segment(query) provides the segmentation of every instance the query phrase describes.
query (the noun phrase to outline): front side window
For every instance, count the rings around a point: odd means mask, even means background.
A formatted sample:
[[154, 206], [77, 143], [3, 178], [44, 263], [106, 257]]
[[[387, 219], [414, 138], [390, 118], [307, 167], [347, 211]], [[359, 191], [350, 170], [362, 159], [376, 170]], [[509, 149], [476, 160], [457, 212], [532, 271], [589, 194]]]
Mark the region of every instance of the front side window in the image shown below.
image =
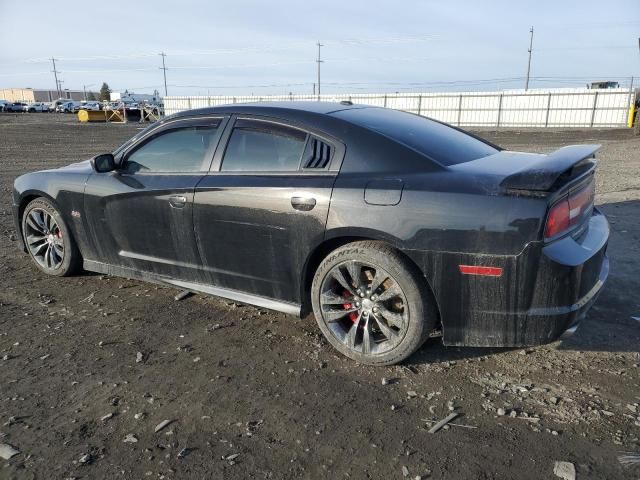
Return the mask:
[[222, 164], [221, 171], [245, 171], [249, 172], [264, 171], [297, 171], [305, 145], [307, 134], [303, 131], [269, 122], [245, 119], [240, 119], [235, 124], [225, 152]]
[[219, 131], [216, 124], [206, 126], [191, 126], [164, 131], [155, 136], [138, 148], [128, 156], [124, 168], [125, 173], [181, 172], [195, 172], [203, 170], [203, 162], [205, 154], [211, 145], [216, 141]]

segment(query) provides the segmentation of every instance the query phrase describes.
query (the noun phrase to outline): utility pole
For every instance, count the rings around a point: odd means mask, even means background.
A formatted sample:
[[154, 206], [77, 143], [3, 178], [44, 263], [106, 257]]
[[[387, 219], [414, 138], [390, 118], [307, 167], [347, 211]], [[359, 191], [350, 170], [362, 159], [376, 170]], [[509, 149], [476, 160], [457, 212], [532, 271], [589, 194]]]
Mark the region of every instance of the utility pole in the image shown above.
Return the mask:
[[166, 54], [163, 52], [162, 52], [158, 55], [162, 56], [162, 67], [160, 67], [163, 71], [164, 80], [165, 96], [167, 96], [168, 95], [167, 90], [166, 71], [167, 69], [165, 65], [165, 60]]
[[61, 96], [61, 94], [58, 80], [57, 75], [58, 71], [56, 70], [55, 59], [53, 56], [51, 59], [53, 67], [52, 73], [53, 71], [56, 85], [56, 91], [59, 99]]
[[321, 63], [324, 63], [321, 59], [321, 48], [323, 45], [318, 40], [317, 44], [318, 50], [318, 56], [316, 61], [317, 63], [317, 100], [320, 101], [321, 89], [321, 84], [320, 80], [321, 76]]
[[525, 91], [527, 91], [529, 86], [530, 71], [531, 65], [532, 47], [534, 30], [532, 25], [530, 32], [530, 45], [528, 51], [528, 63], [526, 79], [525, 87]]

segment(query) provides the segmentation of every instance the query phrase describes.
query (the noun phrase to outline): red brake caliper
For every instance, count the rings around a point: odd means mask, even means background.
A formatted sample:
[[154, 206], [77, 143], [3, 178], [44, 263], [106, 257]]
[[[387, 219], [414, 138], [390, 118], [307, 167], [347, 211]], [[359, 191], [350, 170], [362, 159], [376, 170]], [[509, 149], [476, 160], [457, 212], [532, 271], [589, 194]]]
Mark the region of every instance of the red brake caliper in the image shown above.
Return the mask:
[[[356, 323], [358, 318], [358, 313], [355, 311], [349, 313], [349, 319], [354, 323]], [[345, 310], [349, 310], [353, 308], [353, 304], [351, 303], [345, 303], [344, 302], [343, 307]], [[345, 299], [346, 298], [350, 297], [350, 293], [346, 290], [345, 290], [342, 295]]]

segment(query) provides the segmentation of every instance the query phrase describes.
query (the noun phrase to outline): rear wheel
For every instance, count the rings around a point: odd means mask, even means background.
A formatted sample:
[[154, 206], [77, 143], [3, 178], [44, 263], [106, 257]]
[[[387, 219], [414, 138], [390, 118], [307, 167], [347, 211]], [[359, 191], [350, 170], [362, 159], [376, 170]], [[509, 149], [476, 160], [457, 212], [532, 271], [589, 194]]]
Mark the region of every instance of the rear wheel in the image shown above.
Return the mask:
[[311, 290], [314, 314], [321, 330], [331, 344], [343, 354], [361, 363], [376, 365], [389, 365], [400, 362], [416, 351], [424, 342], [435, 327], [437, 315], [432, 297], [420, 275], [410, 263], [394, 249], [382, 243], [366, 241], [348, 244], [333, 251], [319, 266], [314, 277]]
[[44, 198], [37, 198], [29, 203], [24, 210], [22, 221], [22, 232], [28, 252], [40, 270], [50, 275], [61, 276], [71, 275], [80, 269], [81, 259], [80, 253], [70, 231], [59, 213], [52, 203]]

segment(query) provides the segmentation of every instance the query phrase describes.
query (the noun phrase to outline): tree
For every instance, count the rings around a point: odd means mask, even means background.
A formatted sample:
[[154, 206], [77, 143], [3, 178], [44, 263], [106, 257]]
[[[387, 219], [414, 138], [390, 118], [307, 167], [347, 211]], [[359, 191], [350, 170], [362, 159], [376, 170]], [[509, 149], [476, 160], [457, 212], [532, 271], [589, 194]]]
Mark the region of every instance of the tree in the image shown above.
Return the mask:
[[95, 101], [96, 100], [96, 96], [94, 92], [91, 91], [87, 93], [87, 100], [91, 101]]
[[100, 101], [110, 101], [110, 95], [111, 91], [107, 83], [105, 82], [104, 81], [100, 90]]

